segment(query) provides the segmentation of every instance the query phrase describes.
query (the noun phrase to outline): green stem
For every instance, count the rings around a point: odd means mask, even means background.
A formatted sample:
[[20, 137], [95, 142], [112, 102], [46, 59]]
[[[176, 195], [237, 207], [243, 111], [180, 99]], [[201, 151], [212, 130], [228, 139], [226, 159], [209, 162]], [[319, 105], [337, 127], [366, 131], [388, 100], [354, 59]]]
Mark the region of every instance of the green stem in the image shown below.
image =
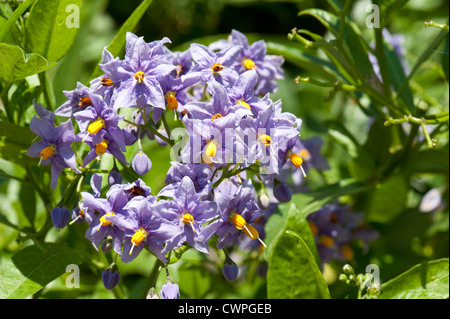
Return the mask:
[[8, 95], [8, 93], [12, 85], [12, 84], [13, 83], [5, 85], [5, 86], [2, 91], [1, 96], [2, 103], [4, 107], [6, 115], [9, 121], [9, 122], [14, 123], [14, 118], [13, 111], [11, 107]]
[[384, 50], [384, 45], [382, 31], [380, 28], [374, 28], [375, 32], [376, 47], [375, 51], [382, 79], [383, 85], [384, 94], [388, 97], [391, 97], [392, 92], [391, 91], [391, 86], [388, 71], [386, 62], [386, 58]]
[[143, 292], [142, 293], [142, 298], [145, 299], [149, 290], [155, 285], [155, 284], [161, 268], [164, 264], [163, 263], [159, 258], [157, 258], [154, 265], [152, 270], [149, 276], [145, 287]]
[[23, 14], [36, 0], [28, 0], [24, 2], [13, 12], [13, 13], [6, 23], [4, 24], [0, 33], [0, 43], [3, 43], [5, 36], [9, 33], [11, 28], [14, 24]]
[[449, 25], [447, 24], [439, 24], [433, 21], [429, 21], [431, 22], [425, 22], [425, 27], [429, 27], [431, 26], [439, 28], [444, 30], [449, 31]]

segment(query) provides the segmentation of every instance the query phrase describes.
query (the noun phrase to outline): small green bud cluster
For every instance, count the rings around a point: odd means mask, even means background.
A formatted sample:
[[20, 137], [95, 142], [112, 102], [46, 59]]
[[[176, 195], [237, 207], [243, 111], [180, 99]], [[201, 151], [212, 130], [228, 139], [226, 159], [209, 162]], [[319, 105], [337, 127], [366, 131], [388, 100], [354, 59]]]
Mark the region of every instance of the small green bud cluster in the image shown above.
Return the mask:
[[[364, 273], [356, 274], [352, 266], [348, 264], [345, 264], [342, 269], [342, 272], [339, 277], [339, 280], [349, 286], [354, 287], [358, 287], [359, 289], [358, 294], [358, 298], [367, 299], [377, 299], [380, 291], [379, 285], [367, 285], [373, 279], [373, 275], [370, 273]], [[363, 296], [362, 294], [365, 289], [365, 293]]]

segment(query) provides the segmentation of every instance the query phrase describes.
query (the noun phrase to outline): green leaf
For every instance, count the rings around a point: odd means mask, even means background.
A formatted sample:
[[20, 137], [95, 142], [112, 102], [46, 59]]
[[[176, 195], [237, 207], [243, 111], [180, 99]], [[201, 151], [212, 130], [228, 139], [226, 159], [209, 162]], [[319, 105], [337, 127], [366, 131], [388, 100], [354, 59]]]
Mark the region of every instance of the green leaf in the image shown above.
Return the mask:
[[64, 245], [49, 243], [44, 243], [40, 249], [35, 245], [26, 247], [18, 252], [0, 268], [0, 299], [23, 299], [38, 291], [46, 285], [66, 272], [66, 267], [70, 264], [78, 265], [87, 259], [88, 255], [84, 252], [77, 251]]
[[205, 270], [207, 269], [203, 265], [187, 263], [182, 265], [178, 270], [178, 274], [179, 278], [183, 278], [182, 280], [182, 284], [180, 284], [180, 291], [190, 297], [197, 299], [204, 298], [210, 289], [213, 284], [211, 273]]
[[449, 171], [449, 149], [426, 149], [415, 154], [410, 157], [406, 166], [405, 171], [408, 173], [435, 173], [444, 174], [448, 175]]
[[[21, 4], [10, 16], [8, 15], [8, 19], [2, 27], [1, 31], [0, 32], [0, 42], [4, 42], [4, 41], [8, 34], [10, 34], [11, 28], [15, 29], [15, 24], [16, 22], [28, 8], [28, 7], [32, 5], [36, 0], [27, 0]], [[2, 11], [4, 14], [7, 10], [7, 14], [11, 9], [9, 5], [7, 7], [5, 6]]]
[[[372, 77], [373, 73], [373, 69], [368, 57], [367, 46], [363, 41], [359, 31], [357, 30], [355, 25], [351, 23], [346, 23], [345, 26], [342, 40], [346, 45], [352, 61], [346, 61], [351, 64], [349, 66], [355, 65], [362, 77], [366, 79]], [[341, 21], [338, 16], [324, 10], [318, 9], [308, 9], [300, 12], [298, 16], [305, 15], [309, 15], [315, 18], [337, 38], [338, 38], [340, 31], [340, 25]]]
[[[403, 84], [407, 77], [406, 77], [403, 66], [397, 54], [392, 46], [388, 43], [384, 43], [384, 50], [388, 75], [392, 86], [397, 93], [401, 88], [400, 96], [402, 100], [406, 105], [409, 111], [409, 112], [413, 112], [415, 108], [412, 93], [408, 83]], [[405, 85], [405, 87], [401, 86]]]
[[82, 0], [39, 0], [32, 7], [25, 27], [26, 47], [32, 52], [36, 52], [44, 57], [48, 60], [54, 62], [60, 60], [71, 47], [77, 34], [79, 27], [75, 24], [77, 18], [79, 23], [79, 17], [81, 8]]
[[354, 178], [360, 181], [364, 181], [370, 177], [374, 170], [376, 165], [374, 160], [366, 150], [359, 143], [356, 139], [340, 122], [334, 121], [328, 121], [327, 124], [329, 133], [332, 139], [343, 147], [344, 147], [347, 152], [352, 159], [352, 160], [349, 164], [349, 168]]
[[399, 215], [404, 210], [408, 189], [408, 185], [405, 177], [397, 175], [398, 176], [393, 176], [382, 182], [375, 185], [373, 189], [368, 193], [370, 197], [367, 202], [366, 213], [367, 218], [369, 221], [381, 223], [387, 223]]
[[32, 228], [33, 227], [34, 227], [35, 218], [36, 214], [36, 195], [34, 189], [30, 185], [26, 183], [22, 183], [20, 187], [19, 195], [20, 203], [24, 215], [28, 221]]
[[294, 232], [287, 230], [278, 236], [269, 259], [269, 265], [267, 277], [267, 286], [268, 298], [273, 299], [317, 299], [330, 298], [330, 296], [326, 282], [317, 265], [314, 257], [307, 245], [300, 235]]
[[387, 282], [381, 286], [380, 295], [379, 297], [383, 299], [449, 299], [449, 259], [447, 258], [436, 260], [434, 261], [424, 262], [415, 266], [393, 279]]
[[50, 63], [43, 57], [36, 53], [27, 54], [18, 46], [1, 43], [0, 46], [0, 78], [8, 82], [13, 82], [44, 71], [54, 65]]
[[[124, 50], [126, 42], [126, 32], [133, 32], [139, 22], [151, 3], [152, 3], [152, 0], [143, 0], [142, 2], [127, 19], [113, 39], [111, 43], [108, 45], [107, 49], [113, 56], [117, 56]], [[101, 68], [97, 65], [92, 74], [90, 80], [102, 74]]]
[[20, 126], [6, 121], [0, 121], [0, 157], [4, 159], [15, 163], [26, 166], [33, 166], [37, 165], [38, 159], [29, 157], [26, 153], [28, 149], [31, 145], [33, 140], [37, 137], [35, 134], [31, 132], [29, 128]]

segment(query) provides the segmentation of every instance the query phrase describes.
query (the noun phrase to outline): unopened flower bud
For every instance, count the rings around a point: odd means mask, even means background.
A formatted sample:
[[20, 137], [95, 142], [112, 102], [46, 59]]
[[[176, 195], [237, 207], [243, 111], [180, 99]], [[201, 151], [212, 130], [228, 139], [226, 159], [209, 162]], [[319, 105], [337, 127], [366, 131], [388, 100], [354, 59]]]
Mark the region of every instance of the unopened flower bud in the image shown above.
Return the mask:
[[165, 284], [161, 287], [160, 293], [161, 299], [179, 299], [180, 296], [179, 287], [178, 285], [174, 283], [169, 279], [167, 279]]
[[70, 218], [70, 212], [67, 208], [63, 207], [55, 207], [51, 212], [51, 216], [53, 224], [55, 228], [60, 229], [64, 228], [69, 222]]
[[160, 299], [160, 298], [155, 288], [153, 287], [151, 288], [150, 289], [147, 294], [146, 299]]
[[112, 250], [113, 246], [112, 239], [111, 237], [108, 237], [102, 241], [101, 248], [102, 252], [106, 254], [110, 252]]
[[119, 283], [120, 279], [120, 274], [116, 265], [117, 264], [113, 264], [113, 265], [107, 268], [102, 274], [102, 280], [105, 288], [109, 290], [111, 290]]
[[262, 190], [259, 194], [258, 199], [258, 206], [262, 209], [264, 210], [269, 208], [270, 202], [270, 201], [269, 197], [266, 192]]
[[354, 270], [352, 266], [348, 264], [346, 264], [342, 267], [344, 268], [342, 269], [344, 273], [350, 275], [350, 274], [354, 274]]
[[292, 194], [290, 189], [287, 185], [283, 183], [278, 183], [280, 184], [275, 185], [273, 190], [273, 194], [276, 199], [280, 202], [282, 203], [286, 203], [290, 201], [292, 197]]
[[348, 279], [348, 277], [344, 274], [340, 274], [339, 277], [339, 281], [346, 282]]
[[115, 165], [112, 170], [109, 172], [108, 177], [108, 182], [109, 186], [111, 186], [115, 184], [121, 184], [123, 180], [123, 178], [118, 169]]
[[144, 175], [150, 170], [152, 166], [152, 162], [151, 161], [145, 153], [141, 150], [135, 155], [135, 156], [132, 161], [132, 166], [136, 173], [140, 175]]
[[227, 257], [222, 268], [222, 272], [225, 278], [229, 281], [233, 281], [237, 278], [239, 270], [238, 266], [228, 257]]

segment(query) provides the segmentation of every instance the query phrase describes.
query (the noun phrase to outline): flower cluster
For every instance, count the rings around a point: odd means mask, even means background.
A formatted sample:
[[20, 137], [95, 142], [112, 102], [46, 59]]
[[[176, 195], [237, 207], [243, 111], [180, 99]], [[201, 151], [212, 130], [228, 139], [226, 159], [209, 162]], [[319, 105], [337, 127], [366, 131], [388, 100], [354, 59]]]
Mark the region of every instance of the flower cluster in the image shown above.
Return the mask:
[[369, 243], [378, 238], [378, 233], [370, 228], [364, 221], [364, 215], [360, 213], [356, 213], [351, 210], [349, 206], [338, 204], [330, 204], [324, 206], [319, 210], [307, 216], [307, 220], [317, 245], [319, 255], [322, 263], [326, 263], [333, 260], [346, 261], [353, 261], [354, 253], [352, 245], [357, 242], [362, 243], [363, 247], [363, 252], [367, 252], [369, 247]]
[[[104, 74], [91, 81], [89, 87], [79, 83], [73, 91], [63, 91], [68, 100], [53, 113], [36, 104], [37, 115], [31, 120], [30, 129], [43, 139], [33, 144], [27, 154], [38, 158], [41, 165], [51, 164], [52, 187], [56, 189], [59, 175], [65, 168], [86, 176], [91, 166], [99, 162], [106, 152], [126, 166], [130, 165], [124, 157], [128, 147], [137, 143], [138, 149], [130, 166], [137, 174], [144, 175], [151, 169], [152, 161], [142, 148], [141, 139], [148, 137], [156, 139], [162, 145], [171, 145], [175, 155], [166, 178], [166, 186], [155, 195], [142, 179], [125, 184], [115, 164], [108, 177], [109, 188], [103, 198], [101, 193], [102, 175], [93, 173], [91, 180], [91, 192], [82, 191], [71, 223], [86, 221], [89, 225], [86, 236], [98, 250], [107, 240], [112, 241], [112, 247], [123, 262], [131, 262], [145, 248], [165, 263], [171, 252], [182, 247], [190, 247], [208, 255], [210, 238], [217, 236], [217, 249], [237, 244], [243, 247], [265, 246], [263, 228], [264, 222], [272, 211], [271, 204], [290, 200], [291, 190], [284, 181], [287, 172], [296, 176], [297, 184], [310, 166], [324, 169], [327, 165], [318, 154], [321, 142], [316, 140], [308, 147], [308, 141], [299, 141], [301, 120], [291, 113], [282, 112], [281, 101], [272, 101], [269, 95], [277, 89], [277, 80], [283, 78], [282, 57], [267, 55], [265, 41], [258, 41], [250, 45], [243, 33], [233, 30], [228, 39], [207, 45], [193, 44], [184, 52], [173, 52], [167, 48], [168, 38], [149, 43], [129, 32], [126, 38], [126, 52], [123, 59], [113, 56], [105, 47], [100, 67]], [[182, 146], [176, 143], [166, 119], [168, 113], [185, 128]], [[68, 222], [67, 211], [57, 208], [51, 213], [55, 224], [60, 229]], [[104, 275], [105, 286], [113, 287], [119, 279], [113, 266]], [[73, 149], [80, 144], [87, 144], [89, 150], [75, 156]], [[55, 115], [70, 118], [59, 126], [55, 125]], [[258, 194], [253, 184], [255, 180], [264, 188]]]

